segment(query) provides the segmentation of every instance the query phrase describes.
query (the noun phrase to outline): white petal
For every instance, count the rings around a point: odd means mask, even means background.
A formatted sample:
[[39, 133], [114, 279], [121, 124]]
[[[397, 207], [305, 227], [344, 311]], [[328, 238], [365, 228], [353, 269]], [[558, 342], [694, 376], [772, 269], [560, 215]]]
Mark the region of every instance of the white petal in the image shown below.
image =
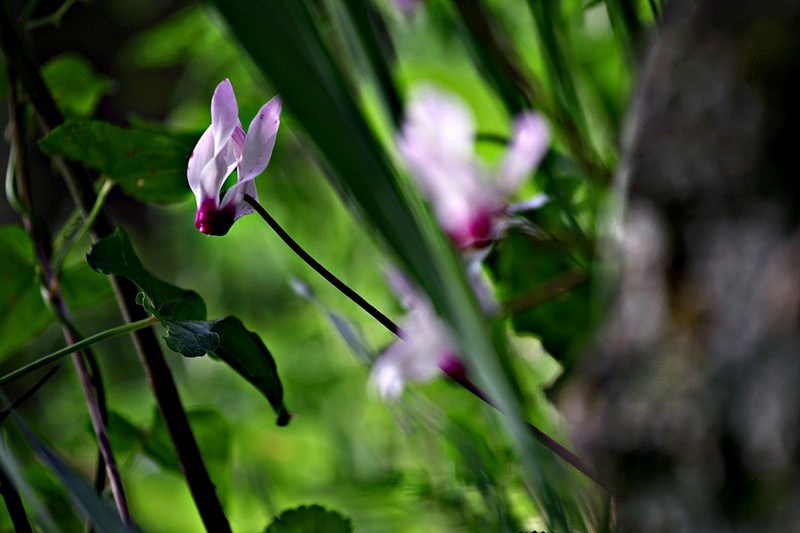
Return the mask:
[[219, 207], [223, 208], [230, 205], [234, 208], [234, 221], [243, 216], [252, 213], [253, 209], [248, 203], [244, 201], [244, 195], [246, 194], [257, 200], [257, 193], [254, 179], [246, 181], [239, 181], [227, 190]]
[[208, 162], [212, 160], [214, 153], [213, 132], [210, 126], [199, 139], [189, 159], [187, 166], [187, 171], [188, 181], [190, 188], [195, 195], [199, 207], [204, 195], [204, 191], [201, 179], [201, 174]]
[[448, 186], [448, 182], [454, 183], [458, 186], [469, 183], [475, 179], [474, 135], [475, 129], [470, 111], [455, 97], [429, 87], [422, 87], [413, 95], [408, 107], [407, 115], [398, 138], [398, 150], [405, 161], [412, 175], [427, 195], [437, 194]]
[[236, 166], [237, 162], [232, 145], [228, 142], [219, 153], [210, 159], [200, 171], [199, 181], [200, 195], [203, 198], [212, 198], [217, 202], [223, 185], [228, 177]]
[[427, 381], [441, 374], [440, 364], [444, 357], [453, 352], [453, 344], [445, 326], [432, 310], [426, 300], [419, 306], [411, 309], [403, 324], [403, 338], [391, 345], [376, 362], [371, 373], [371, 381], [384, 398], [398, 397], [406, 383]]
[[507, 210], [507, 213], [513, 215], [538, 209], [548, 203], [552, 199], [544, 193], [540, 193], [530, 198], [510, 205]]
[[541, 161], [549, 148], [550, 134], [547, 125], [540, 115], [533, 113], [525, 113], [515, 120], [511, 142], [506, 154], [500, 165], [496, 175], [497, 185], [502, 194], [506, 196], [515, 191]]
[[280, 115], [282, 106], [280, 98], [275, 96], [261, 108], [251, 123], [245, 140], [241, 161], [239, 167], [239, 181], [250, 181], [263, 172], [269, 162], [274, 146], [280, 122]]
[[218, 154], [228, 143], [236, 127], [239, 123], [238, 114], [238, 106], [232, 86], [229, 80], [225, 78], [217, 87], [212, 97], [211, 108], [212, 125], [214, 138], [215, 154]]

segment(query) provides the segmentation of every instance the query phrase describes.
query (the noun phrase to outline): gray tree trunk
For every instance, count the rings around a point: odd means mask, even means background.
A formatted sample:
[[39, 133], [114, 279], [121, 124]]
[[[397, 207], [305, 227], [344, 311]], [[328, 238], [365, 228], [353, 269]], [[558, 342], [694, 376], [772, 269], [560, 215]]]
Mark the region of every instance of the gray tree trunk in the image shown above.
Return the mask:
[[630, 122], [621, 179], [627, 200], [610, 255], [619, 257], [619, 287], [608, 319], [593, 349], [583, 359], [580, 375], [567, 390], [567, 410], [576, 420], [579, 444], [614, 488], [614, 513], [620, 531], [800, 531], [800, 141], [800, 6], [800, 2], [785, 0], [674, 0], [649, 52]]

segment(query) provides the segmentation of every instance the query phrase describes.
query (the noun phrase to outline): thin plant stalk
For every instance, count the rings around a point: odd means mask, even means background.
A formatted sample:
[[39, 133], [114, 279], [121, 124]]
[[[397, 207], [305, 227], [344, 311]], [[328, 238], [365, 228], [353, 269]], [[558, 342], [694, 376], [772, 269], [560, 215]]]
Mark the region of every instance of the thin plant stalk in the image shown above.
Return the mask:
[[249, 195], [245, 195], [245, 200], [262, 218], [293, 252], [327, 281], [360, 307], [392, 333], [397, 335], [401, 332], [399, 326], [367, 301], [360, 295], [337, 277], [315, 259], [298, 244], [263, 207], [256, 199]]
[[[402, 330], [392, 321], [376, 309], [352, 289], [337, 278], [301, 247], [253, 197], [245, 194], [245, 200], [268, 224], [289, 247], [305, 262], [343, 293], [365, 310], [391, 332], [402, 339]], [[526, 423], [529, 430], [535, 438], [554, 453], [587, 477], [603, 487], [603, 483], [585, 462], [572, 452], [532, 424]], [[465, 376], [447, 373], [448, 377], [481, 400], [493, 407], [498, 409], [495, 403], [473, 382]], [[571, 277], [569, 283], [577, 283]], [[586, 281], [584, 276], [581, 280]]]
[[18, 533], [33, 533], [32, 527], [26, 513], [21, 497], [2, 467], [0, 465], [0, 494], [2, 494], [3, 499], [14, 529]]
[[[173, 443], [174, 449], [196, 507], [207, 530], [223, 533], [231, 531], [230, 525], [200, 452], [170, 369], [166, 363], [161, 345], [150, 327], [135, 331], [132, 335], [132, 341], [146, 373], [157, 404]], [[44, 129], [48, 131], [62, 124], [64, 119], [42, 78], [30, 47], [22, 36], [16, 20], [5, 2], [0, 2], [0, 43], [8, 63], [18, 69], [21, 83], [42, 122]], [[53, 156], [53, 161], [62, 175], [76, 206], [87, 216], [96, 201], [96, 195], [91, 180], [82, 167]], [[128, 323], [148, 318], [143, 309], [134, 302], [139, 291], [131, 281], [114, 276], [109, 276], [123, 317]], [[104, 210], [100, 210], [91, 230], [93, 236], [100, 237], [110, 234], [113, 228]]]
[[52, 362], [104, 340], [120, 336], [155, 325], [159, 322], [156, 317], [152, 316], [145, 319], [111, 328], [85, 338], [42, 357], [1, 377], [0, 378], [0, 384], [8, 382], [30, 373]]
[[[17, 203], [26, 207], [26, 211], [22, 212], [23, 224], [31, 239], [41, 271], [42, 292], [48, 305], [62, 324], [62, 329], [65, 340], [70, 344], [74, 344], [76, 340], [71, 323], [70, 312], [62, 296], [60, 287], [51, 267], [51, 258], [52, 246], [48, 233], [41, 224], [36, 223], [37, 219], [32, 207], [30, 192], [30, 180], [25, 129], [25, 115], [26, 107], [20, 103], [17, 92], [17, 78], [14, 66], [8, 66], [8, 79], [10, 130], [12, 149], [15, 153], [17, 184]], [[122, 522], [129, 526], [132, 522], [123, 485], [118, 471], [108, 435], [105, 412], [106, 407], [99, 404], [95, 384], [90, 376], [83, 353], [75, 350], [71, 357], [81, 385], [90, 417], [109, 480], [109, 484]]]
[[78, 232], [59, 254], [54, 262], [53, 271], [55, 276], [59, 278], [63, 270], [64, 264], [69, 255], [80, 242], [88, 235], [93, 224], [103, 207], [105, 200], [112, 190], [115, 184], [112, 180], [107, 179], [103, 181], [97, 195], [97, 198], [91, 210], [84, 220]]

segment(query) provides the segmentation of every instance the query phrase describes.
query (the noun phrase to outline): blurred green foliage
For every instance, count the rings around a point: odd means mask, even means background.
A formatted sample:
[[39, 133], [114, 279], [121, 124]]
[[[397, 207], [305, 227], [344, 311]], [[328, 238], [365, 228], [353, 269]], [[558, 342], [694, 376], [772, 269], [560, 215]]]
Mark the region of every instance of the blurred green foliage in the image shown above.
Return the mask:
[[[263, 50], [259, 71], [218, 13], [205, 5], [183, 5], [162, 19], [145, 24], [119, 42], [112, 63], [122, 79], [170, 72], [169, 91], [155, 95], [171, 109], [167, 117], [125, 116], [133, 125], [121, 128], [102, 116], [67, 123], [39, 142], [43, 151], [79, 161], [119, 183], [123, 194], [112, 196], [109, 207], [124, 224], [141, 259], [158, 279], [200, 292], [211, 316], [238, 315], [269, 346], [295, 419], [287, 428], [276, 427], [259, 393], [209, 358], [169, 359], [194, 429], [234, 531], [262, 530], [285, 509], [317, 503], [348, 516], [358, 531], [503, 531], [545, 529], [548, 499], [531, 495], [529, 474], [520, 466], [520, 453], [563, 466], [551, 452], [515, 448], [499, 414], [444, 380], [411, 387], [400, 402], [383, 404], [367, 385], [368, 369], [349, 347], [357, 337], [369, 353], [378, 353], [394, 339], [301, 263], [254, 216], [242, 218], [225, 238], [204, 237], [193, 228], [194, 201], [186, 199], [185, 162], [199, 134], [209, 123], [209, 98], [219, 79], [231, 78], [245, 124], [280, 82], [298, 72], [300, 58], [276, 48]], [[529, 228], [513, 232], [493, 250], [488, 262], [502, 299], [528, 294], [567, 272], [582, 271], [588, 280], [511, 318], [517, 332], [536, 335], [541, 342], [514, 341], [497, 374], [516, 377], [514, 386], [495, 378], [494, 387], [508, 388], [510, 401], [557, 440], [568, 443], [569, 431], [541, 391], [571, 364], [589, 334], [595, 310], [589, 308], [596, 214], [605, 199], [604, 175], [616, 164], [618, 134], [633, 75], [602, 2], [560, 1], [560, 12], [536, 16], [536, 1], [481, 2], [498, 47], [514, 61], [531, 92], [521, 97], [502, 69], [486, 74], [495, 50], [466, 24], [450, 1], [432, 0], [410, 17], [403, 16], [390, 1], [369, 2], [371, 20], [381, 20], [386, 32], [367, 33], [360, 3], [308, 2], [332, 58], [344, 71], [343, 79], [330, 81], [331, 102], [345, 94], [358, 121], [346, 128], [315, 98], [321, 89], [298, 84], [290, 95], [270, 167], [257, 181], [261, 202], [300, 243], [378, 308], [394, 317], [403, 312], [384, 282], [383, 270], [400, 257], [455, 316], [457, 285], [445, 286], [429, 270], [448, 272], [457, 265], [397, 161], [393, 104], [419, 83], [433, 84], [458, 94], [472, 109], [480, 132], [508, 135], [510, 111], [530, 105], [546, 114], [555, 134], [554, 148], [542, 169], [521, 189], [519, 199], [546, 192], [551, 199], [543, 208], [526, 214]], [[108, 388], [111, 434], [136, 522], [148, 531], [194, 531], [202, 528], [130, 344], [117, 340], [96, 347]], [[0, 227], [0, 357], [3, 373], [62, 345], [40, 298], [36, 268], [22, 227]], [[96, 462], [93, 437], [74, 376], [66, 369], [19, 412], [50, 446], [90, 478]], [[80, 53], [69, 50], [42, 69], [46, 80], [67, 118], [85, 119], [114, 96], [115, 80], [92, 65], [90, 47]], [[75, 253], [62, 282], [80, 328], [91, 333], [119, 323], [104, 277], [92, 274]], [[10, 428], [8, 441], [54, 517], [64, 514], [67, 499]], [[288, 285], [293, 277], [310, 285], [318, 306], [298, 297]], [[354, 165], [365, 138], [376, 160]], [[396, 55], [387, 74], [376, 57], [391, 48]], [[315, 105], [328, 119], [309, 131]], [[328, 182], [332, 168], [342, 174], [355, 167], [362, 182], [347, 174]], [[124, 17], [127, 8], [115, 2], [97, 2]], [[497, 156], [497, 147], [481, 142], [480, 155]], [[57, 31], [84, 31], [70, 25], [70, 11]], [[454, 319], [466, 328], [474, 316], [465, 311]], [[551, 23], [556, 41], [548, 42], [544, 23]], [[78, 521], [64, 519], [64, 529], [79, 530]], [[227, 16], [244, 25], [247, 12]], [[80, 5], [74, 16], [100, 8]], [[572, 474], [556, 491], [569, 492]], [[8, 518], [0, 510], [0, 529], [9, 527]], [[386, 193], [374, 184], [386, 175]], [[330, 150], [344, 155], [331, 162]], [[387, 95], [393, 82], [399, 94]]]

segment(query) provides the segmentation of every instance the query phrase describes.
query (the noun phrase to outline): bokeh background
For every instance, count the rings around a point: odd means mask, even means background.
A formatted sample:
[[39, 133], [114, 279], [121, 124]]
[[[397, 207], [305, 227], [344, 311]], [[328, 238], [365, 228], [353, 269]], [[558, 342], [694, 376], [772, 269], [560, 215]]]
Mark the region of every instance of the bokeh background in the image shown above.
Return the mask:
[[[443, 380], [410, 387], [399, 402], [385, 404], [368, 385], [369, 366], [348, 348], [326, 317], [321, 305], [349, 320], [374, 356], [392, 341], [391, 336], [293, 256], [256, 216], [244, 217], [225, 238], [203, 236], [193, 228], [194, 198], [165, 207], [141, 204], [114, 190], [107, 204], [117, 222], [127, 229], [146, 267], [166, 281], [201, 293], [212, 318], [235, 314], [263, 338], [277, 360], [293, 421], [279, 429], [265, 399], [227, 367], [208, 358], [188, 360], [169, 352], [169, 361], [234, 531], [261, 531], [282, 509], [317, 502], [350, 516], [359, 531], [468, 531], [530, 529], [541, 526], [494, 413], [473, 397]], [[30, 18], [41, 23], [29, 32], [39, 61], [51, 66], [52, 76], [75, 81], [75, 112], [123, 125], [145, 122], [198, 135], [208, 126], [210, 96], [220, 79], [232, 80], [244, 124], [274, 92], [206, 3], [160, 0], [97, 0], [86, 2], [37, 2]], [[257, 180], [261, 202], [304, 247], [382, 311], [396, 318], [404, 313], [383, 277], [389, 264], [368, 228], [348, 209], [326, 179], [320, 159], [288, 113], [284, 114], [270, 168]], [[112, 433], [134, 517], [145, 530], [171, 532], [203, 529], [171, 452], [140, 365], [127, 339], [121, 337], [96, 346], [107, 383]], [[424, 10], [403, 13], [392, 1], [377, 2], [396, 47], [400, 91], [428, 82], [455, 93], [471, 107], [481, 132], [507, 135], [509, 118], [500, 99], [475, 66], [453, 22], [452, 8], [446, 2], [429, 2]], [[608, 161], [616, 160], [616, 136], [631, 87], [631, 74], [618, 50], [604, 6], [563, 1], [575, 44], [578, 78], [592, 79], [593, 89], [585, 91], [595, 142]], [[20, 411], [24, 419], [76, 468], [91, 478], [96, 460], [92, 430], [73, 370], [66, 368]], [[329, 1], [318, 2], [341, 59], [349, 63], [350, 82], [359, 87], [373, 127], [391, 148], [393, 133], [372, 81]], [[532, 337], [517, 339], [521, 380], [540, 407], [533, 412], [538, 424], [563, 438], [568, 432], [539, 389], [556, 378], [560, 369]], [[523, 2], [491, 1], [489, 5], [533, 72], [545, 76], [532, 19]], [[46, 469], [20, 451], [29, 478], [46, 495], [47, 504], [69, 531], [83, 527], [69, 512], [69, 499]], [[41, 330], [33, 323], [31, 344], [6, 349], [0, 367], [9, 370], [63, 345], [59, 330], [52, 326]], [[41, 161], [35, 207], [50, 214], [54, 227], [69, 217], [72, 209], [65, 192]], [[121, 323], [103, 277], [98, 275], [97, 300], [76, 314], [76, 323], [87, 333]], [[289, 285], [293, 278], [309, 284], [320, 299], [317, 305], [298, 296]], [[14, 223], [17, 217], [0, 198], [0, 223]], [[533, 182], [520, 192], [520, 199], [540, 192]], [[484, 144], [481, 154], [492, 160], [498, 149]], [[0, 529], [10, 529], [8, 518], [0, 509]], [[81, 254], [73, 255], [73, 266], [80, 270]], [[18, 435], [9, 431], [10, 443], [20, 444]], [[45, 18], [66, 6], [57, 18]]]

